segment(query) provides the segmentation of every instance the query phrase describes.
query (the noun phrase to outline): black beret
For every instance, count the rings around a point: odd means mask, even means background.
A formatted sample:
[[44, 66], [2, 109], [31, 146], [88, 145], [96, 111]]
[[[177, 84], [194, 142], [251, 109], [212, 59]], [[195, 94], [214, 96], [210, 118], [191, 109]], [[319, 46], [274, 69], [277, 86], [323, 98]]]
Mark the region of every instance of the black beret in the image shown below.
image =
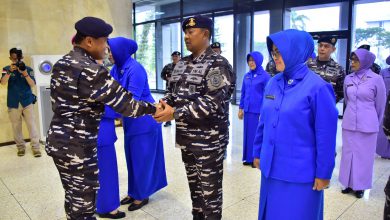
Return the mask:
[[113, 29], [111, 25], [106, 23], [105, 21], [99, 18], [93, 17], [84, 17], [84, 18], [80, 20], [75, 23], [75, 28], [77, 32], [85, 36], [88, 36], [96, 38], [104, 37], [108, 37], [108, 35], [112, 33]]
[[196, 15], [185, 19], [183, 22], [182, 26], [182, 30], [184, 31], [188, 28], [205, 28], [209, 30], [210, 32], [211, 33], [213, 29], [213, 21], [209, 18], [205, 16], [200, 15]]
[[364, 49], [370, 51], [370, 45], [365, 44], [360, 46], [359, 45], [358, 49]]
[[182, 54], [178, 51], [174, 51], [171, 55], [172, 56], [176, 55], [179, 56]]
[[215, 42], [211, 44], [211, 48], [221, 48], [221, 44], [219, 42]]
[[335, 46], [337, 42], [337, 38], [336, 37], [328, 36], [322, 36], [324, 37], [320, 37], [318, 40], [318, 44], [319, 43], [323, 42], [331, 44], [334, 46]]

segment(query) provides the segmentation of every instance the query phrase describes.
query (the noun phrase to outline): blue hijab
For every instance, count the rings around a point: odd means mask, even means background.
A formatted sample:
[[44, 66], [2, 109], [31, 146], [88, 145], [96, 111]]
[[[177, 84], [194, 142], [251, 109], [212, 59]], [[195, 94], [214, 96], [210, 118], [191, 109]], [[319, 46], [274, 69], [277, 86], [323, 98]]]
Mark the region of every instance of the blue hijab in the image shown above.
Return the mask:
[[109, 47], [110, 45], [111, 52], [115, 61], [115, 65], [120, 68], [122, 68], [128, 60], [133, 59], [131, 56], [138, 50], [138, 46], [136, 42], [133, 40], [122, 37], [118, 37], [114, 38], [110, 38], [108, 41]]
[[269, 53], [271, 54], [273, 43], [277, 47], [283, 59], [285, 65], [285, 69], [283, 72], [283, 74], [287, 80], [293, 78], [302, 77], [308, 72], [308, 68], [306, 62], [312, 54], [314, 50], [314, 43], [312, 38], [310, 34], [304, 31], [294, 30], [296, 29], [291, 29], [279, 32], [278, 32], [267, 37], [267, 45]]
[[253, 74], [259, 74], [263, 72], [264, 72], [264, 70], [262, 66], [263, 60], [264, 59], [262, 54], [260, 52], [254, 51], [247, 55], [247, 64], [248, 62], [250, 57], [252, 57], [256, 65], [256, 68], [253, 70], [248, 71], [251, 72]]
[[122, 37], [117, 37], [115, 38], [110, 38], [108, 41], [115, 64], [112, 68], [110, 73], [125, 89], [131, 92], [136, 100], [148, 101], [149, 102], [155, 102], [150, 92], [149, 86], [148, 84], [147, 73], [143, 66], [131, 57], [138, 49], [137, 43], [133, 40]]

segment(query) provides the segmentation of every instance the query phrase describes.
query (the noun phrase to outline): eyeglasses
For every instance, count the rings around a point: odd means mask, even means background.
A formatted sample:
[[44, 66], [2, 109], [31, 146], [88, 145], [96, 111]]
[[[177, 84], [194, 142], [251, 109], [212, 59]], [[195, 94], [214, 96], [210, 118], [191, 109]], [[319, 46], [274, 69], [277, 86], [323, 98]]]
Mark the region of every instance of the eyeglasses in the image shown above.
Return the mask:
[[348, 60], [352, 63], [358, 63], [359, 61], [359, 59], [355, 57], [352, 57]]
[[275, 50], [277, 51], [271, 51], [271, 56], [275, 59], [280, 58], [281, 55], [279, 51]]

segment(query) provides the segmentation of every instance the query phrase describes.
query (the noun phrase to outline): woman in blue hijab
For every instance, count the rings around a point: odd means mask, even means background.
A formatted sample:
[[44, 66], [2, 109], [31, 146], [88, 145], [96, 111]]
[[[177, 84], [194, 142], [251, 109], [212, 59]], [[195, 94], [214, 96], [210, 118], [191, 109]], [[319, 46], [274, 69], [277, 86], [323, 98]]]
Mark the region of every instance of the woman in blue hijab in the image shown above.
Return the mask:
[[242, 160], [244, 165], [253, 165], [253, 143], [255, 136], [260, 114], [265, 86], [270, 78], [269, 74], [265, 72], [262, 66], [263, 56], [260, 52], [255, 51], [248, 54], [247, 57], [247, 61], [250, 71], [244, 75], [244, 78], [242, 83], [241, 96], [238, 116], [240, 120], [244, 119], [244, 135], [243, 152], [243, 156]]
[[307, 32], [295, 30], [287, 30], [270, 35], [267, 39], [267, 47], [280, 73], [273, 77], [266, 86], [260, 120], [254, 143], [254, 165], [261, 169], [261, 181], [259, 215], [259, 219], [276, 220], [282, 219], [297, 220], [318, 220], [323, 219], [323, 190], [328, 187], [335, 163], [335, 151], [338, 114], [335, 104], [335, 96], [331, 85], [323, 80], [317, 75], [307, 68], [306, 62], [312, 53], [314, 48], [312, 37]]
[[[157, 123], [151, 116], [145, 116], [138, 118], [123, 118], [123, 122], [125, 141], [125, 151], [128, 173], [128, 194], [121, 202], [122, 205], [129, 204], [128, 210], [133, 211], [141, 208], [148, 203], [150, 196], [167, 185], [164, 157], [161, 124]], [[110, 72], [120, 83], [125, 88], [132, 93], [135, 99], [144, 101], [155, 102], [151, 94], [148, 83], [147, 74], [143, 66], [134, 59], [131, 56], [137, 51], [138, 47], [135, 41], [121, 37], [108, 39], [109, 44], [115, 64]]]

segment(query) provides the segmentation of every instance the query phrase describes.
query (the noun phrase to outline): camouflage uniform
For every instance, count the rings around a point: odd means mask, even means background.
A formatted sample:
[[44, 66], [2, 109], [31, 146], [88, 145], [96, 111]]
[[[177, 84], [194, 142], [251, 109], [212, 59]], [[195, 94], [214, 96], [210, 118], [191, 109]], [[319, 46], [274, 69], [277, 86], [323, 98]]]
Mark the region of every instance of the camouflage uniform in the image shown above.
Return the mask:
[[155, 108], [151, 103], [138, 102], [133, 99], [131, 93], [127, 93], [110, 75], [108, 70], [98, 64], [81, 48], [75, 47], [73, 51], [66, 55], [54, 65], [51, 81], [51, 94], [52, 108], [54, 113], [47, 136], [46, 151], [48, 155], [52, 157], [57, 168], [65, 191], [65, 208], [68, 219], [94, 219], [96, 190], [99, 186], [96, 148], [98, 128], [101, 116], [104, 111], [104, 104], [108, 105], [121, 114], [133, 117], [155, 113]]
[[370, 69], [375, 73], [378, 74], [380, 74], [381, 70], [381, 68], [378, 64], [374, 63], [373, 64]]
[[336, 99], [336, 103], [340, 101], [344, 97], [343, 90], [343, 85], [345, 76], [345, 72], [342, 66], [341, 66], [331, 58], [329, 61], [322, 65], [318, 59], [318, 58], [316, 59], [308, 62], [307, 64], [309, 68], [320, 76], [326, 81], [332, 84], [335, 94]]
[[384, 215], [383, 219], [386, 220], [390, 220], [390, 175], [389, 178], [385, 187], [385, 194], [386, 198], [385, 202]]
[[229, 121], [229, 102], [235, 86], [236, 78], [232, 70], [231, 66], [225, 58], [216, 53], [209, 47], [205, 52], [195, 59], [191, 56], [185, 57], [177, 63], [171, 77], [170, 86], [164, 99], [167, 103], [175, 108], [176, 130], [176, 146], [182, 149], [182, 159], [185, 165], [192, 199], [194, 217], [198, 213], [202, 213], [206, 219], [220, 219], [222, 215], [222, 193], [223, 159], [228, 142], [229, 137], [228, 133]]
[[270, 75], [272, 77], [279, 73], [276, 68], [276, 66], [273, 60], [271, 60], [267, 63], [266, 68], [266, 73], [267, 71]]
[[169, 83], [170, 80], [172, 75], [173, 69], [174, 69], [176, 64], [172, 63], [168, 63], [170, 64], [165, 65], [161, 73], [161, 78], [166, 81], [166, 90], [168, 89]]

